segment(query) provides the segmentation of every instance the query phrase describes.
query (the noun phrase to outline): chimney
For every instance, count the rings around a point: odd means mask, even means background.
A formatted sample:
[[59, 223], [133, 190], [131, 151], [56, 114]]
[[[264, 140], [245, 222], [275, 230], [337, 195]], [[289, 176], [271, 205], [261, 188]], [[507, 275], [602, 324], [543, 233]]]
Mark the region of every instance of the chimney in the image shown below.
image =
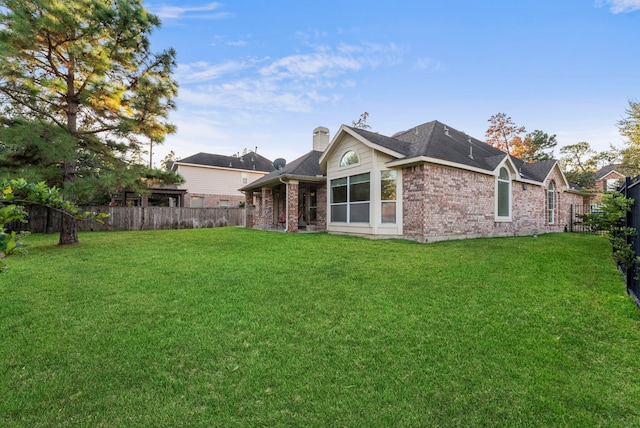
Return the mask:
[[313, 150], [323, 152], [325, 151], [329, 144], [329, 129], [325, 127], [320, 126], [315, 128], [313, 132]]

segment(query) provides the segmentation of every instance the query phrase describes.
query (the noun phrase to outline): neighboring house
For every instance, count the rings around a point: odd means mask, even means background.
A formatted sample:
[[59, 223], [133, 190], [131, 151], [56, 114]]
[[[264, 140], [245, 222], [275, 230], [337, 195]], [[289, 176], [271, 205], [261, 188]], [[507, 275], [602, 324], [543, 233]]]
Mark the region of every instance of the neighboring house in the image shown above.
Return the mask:
[[620, 165], [611, 164], [602, 168], [595, 173], [595, 186], [596, 190], [605, 191], [613, 191], [625, 181], [625, 175], [615, 170], [620, 167]]
[[449, 239], [522, 235], [563, 231], [570, 221], [570, 205], [589, 203], [589, 196], [571, 188], [556, 161], [527, 163], [437, 121], [432, 121], [389, 137], [368, 131], [343, 125], [330, 143], [327, 128], [314, 129], [314, 150], [282, 168], [242, 188], [248, 201], [257, 200], [256, 207], [248, 212], [247, 227], [275, 228], [284, 217], [286, 230], [295, 231], [309, 223], [319, 229], [334, 233], [380, 238], [402, 238], [425, 242]]
[[252, 150], [240, 156], [228, 156], [215, 154], [201, 153], [173, 162], [170, 169], [182, 176], [186, 181], [178, 187], [187, 191], [184, 197], [184, 207], [238, 207], [240, 203], [245, 201], [245, 196], [237, 189], [266, 175], [274, 169], [271, 161], [259, 155]]

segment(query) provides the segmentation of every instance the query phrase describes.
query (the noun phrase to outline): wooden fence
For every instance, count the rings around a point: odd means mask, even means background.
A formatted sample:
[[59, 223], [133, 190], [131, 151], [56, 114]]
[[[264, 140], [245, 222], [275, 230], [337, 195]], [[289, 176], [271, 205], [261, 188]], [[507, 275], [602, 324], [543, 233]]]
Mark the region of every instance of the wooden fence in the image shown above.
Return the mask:
[[[204, 228], [227, 226], [245, 226], [245, 208], [193, 208], [171, 207], [124, 207], [82, 206], [80, 211], [87, 211], [108, 213], [109, 217], [104, 220], [104, 224], [91, 220], [78, 220], [78, 231], [119, 231]], [[62, 213], [58, 211], [39, 206], [32, 206], [27, 208], [29, 214], [27, 223], [10, 222], [8, 229], [19, 231], [23, 230], [35, 233], [59, 233]]]

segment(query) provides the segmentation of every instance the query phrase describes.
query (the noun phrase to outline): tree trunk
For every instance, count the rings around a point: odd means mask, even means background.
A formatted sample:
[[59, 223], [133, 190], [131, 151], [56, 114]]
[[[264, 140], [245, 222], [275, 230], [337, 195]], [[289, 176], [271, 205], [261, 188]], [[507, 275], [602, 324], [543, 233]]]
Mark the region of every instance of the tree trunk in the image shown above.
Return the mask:
[[[79, 244], [78, 235], [78, 227], [76, 217], [68, 213], [63, 212], [62, 216], [59, 240], [59, 245], [74, 245]], [[75, 177], [76, 161], [74, 160], [64, 162], [64, 177], [63, 181], [66, 186], [72, 185], [75, 181]], [[69, 199], [71, 202], [75, 202], [73, 197]]]
[[79, 244], [78, 235], [77, 230], [78, 230], [76, 218], [72, 215], [66, 214], [68, 213], [63, 213], [61, 221], [61, 227], [59, 241], [59, 245], [74, 245]]
[[[70, 55], [69, 67], [67, 75], [67, 93], [66, 97], [67, 105], [67, 129], [69, 133], [73, 138], [77, 138], [77, 115], [80, 101], [75, 91], [75, 77], [74, 73], [75, 67], [75, 61], [72, 55]], [[62, 217], [59, 241], [59, 245], [74, 245], [79, 244], [78, 235], [78, 228], [76, 218], [68, 213], [63, 213]], [[70, 202], [75, 203], [76, 197], [73, 188], [77, 164], [77, 159], [65, 159], [63, 165], [63, 187], [68, 190], [67, 197]]]

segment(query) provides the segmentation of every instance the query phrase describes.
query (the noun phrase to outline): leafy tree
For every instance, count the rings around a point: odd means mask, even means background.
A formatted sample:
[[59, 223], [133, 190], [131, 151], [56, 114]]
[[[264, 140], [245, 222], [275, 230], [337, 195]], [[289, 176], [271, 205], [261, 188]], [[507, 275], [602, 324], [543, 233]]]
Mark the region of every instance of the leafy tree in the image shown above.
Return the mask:
[[511, 118], [504, 113], [497, 113], [488, 120], [491, 124], [486, 133], [487, 143], [501, 150], [506, 152], [510, 155], [521, 159], [527, 162], [535, 162], [553, 159], [553, 150], [557, 144], [556, 135], [549, 135], [539, 129], [525, 135], [523, 139], [521, 135], [526, 132], [526, 127], [515, 125]]
[[592, 231], [604, 231], [605, 235], [612, 245], [614, 259], [616, 263], [628, 269], [635, 265], [636, 255], [631, 244], [627, 242], [627, 238], [636, 236], [637, 232], [635, 228], [626, 226], [625, 223], [627, 213], [631, 210], [634, 200], [626, 197], [618, 192], [608, 192], [603, 195], [598, 211], [581, 216], [584, 224], [590, 227]]
[[[5, 226], [12, 221], [25, 222], [28, 215], [23, 206], [27, 204], [36, 204], [46, 206], [60, 211], [67, 216], [79, 219], [90, 217], [100, 222], [109, 215], [102, 213], [79, 212], [78, 207], [63, 199], [58, 189], [54, 187], [48, 187], [44, 182], [36, 183], [29, 183], [23, 179], [13, 179], [0, 182], [0, 259], [12, 254], [21, 248], [20, 236], [14, 231], [8, 231]], [[3, 263], [0, 267], [0, 273], [6, 271], [6, 267]]]
[[[172, 49], [154, 55], [150, 50], [149, 35], [160, 23], [159, 19], [146, 11], [139, 0], [68, 0], [64, 1], [38, 0], [0, 0], [0, 142], [5, 148], [0, 156], [0, 168], [14, 175], [45, 180], [50, 185], [61, 187], [67, 200], [75, 202], [99, 190], [128, 187], [143, 182], [148, 171], [134, 165], [129, 159], [142, 151], [143, 137], [160, 143], [166, 134], [174, 132], [176, 128], [167, 121], [169, 111], [175, 108], [173, 100], [177, 93], [177, 84], [170, 78], [175, 65], [175, 53]], [[64, 216], [59, 244], [78, 244], [76, 220], [73, 216]]]
[[578, 143], [560, 148], [560, 164], [568, 181], [585, 188], [591, 188], [595, 187], [595, 173], [604, 166], [618, 162], [620, 154], [618, 150], [612, 146], [608, 151], [598, 152], [592, 149], [588, 142], [578, 142]]
[[357, 121], [352, 121], [352, 123], [353, 127], [366, 130], [371, 128], [371, 126], [366, 123], [366, 122], [368, 118], [369, 114], [368, 112], [364, 112]]
[[491, 145], [513, 156], [519, 157], [524, 154], [523, 141], [520, 135], [526, 132], [525, 126], [516, 126], [512, 119], [504, 113], [497, 113], [488, 119], [491, 125], [486, 132], [487, 144]]
[[586, 188], [593, 188], [595, 184], [595, 173], [598, 168], [598, 153], [592, 149], [588, 142], [579, 142], [574, 144], [565, 146], [559, 149], [561, 155], [560, 162], [561, 166], [565, 173], [567, 180], [579, 186]]
[[626, 116], [617, 123], [620, 134], [627, 139], [625, 148], [621, 151], [622, 157], [621, 168], [626, 175], [635, 176], [640, 174], [640, 102], [629, 101], [629, 107], [625, 110]]
[[553, 159], [553, 151], [557, 144], [556, 135], [550, 135], [540, 130], [535, 130], [532, 132], [527, 134], [523, 142], [522, 155], [515, 157], [519, 157], [525, 161], [532, 162], [544, 161]]

